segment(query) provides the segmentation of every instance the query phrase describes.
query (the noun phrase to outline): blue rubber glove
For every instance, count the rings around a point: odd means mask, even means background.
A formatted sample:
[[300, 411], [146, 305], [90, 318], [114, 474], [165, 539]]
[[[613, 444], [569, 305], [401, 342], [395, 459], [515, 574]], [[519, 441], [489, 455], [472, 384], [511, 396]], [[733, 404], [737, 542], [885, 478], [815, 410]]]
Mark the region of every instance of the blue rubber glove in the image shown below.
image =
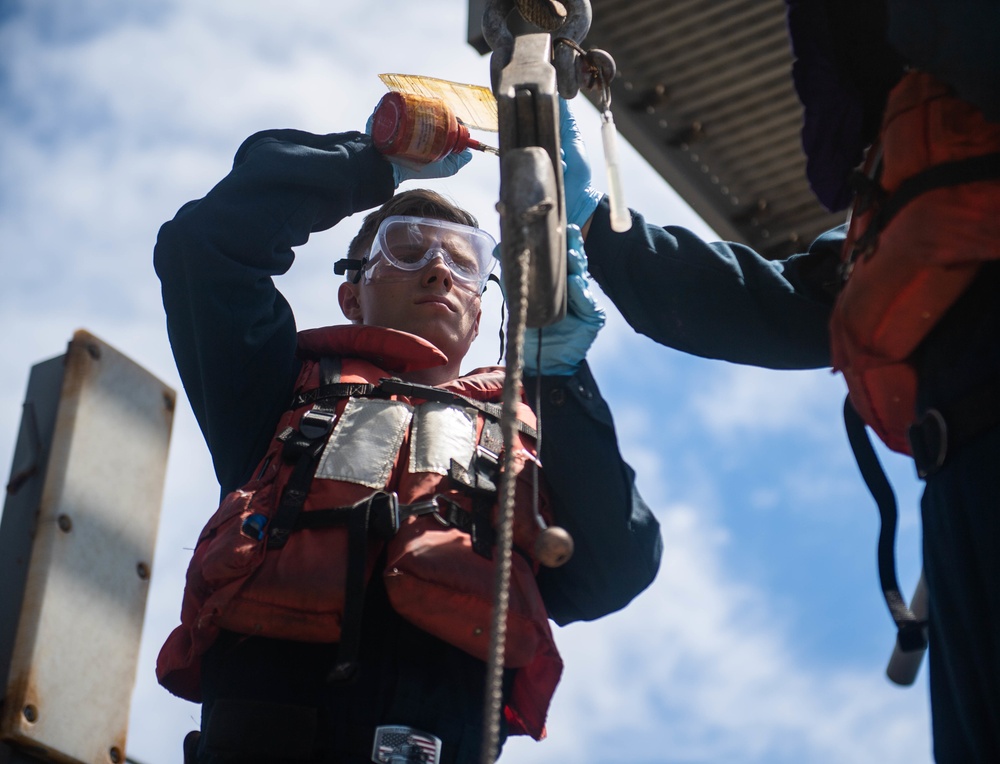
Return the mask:
[[[543, 328], [526, 328], [524, 343], [524, 376], [550, 375], [555, 376], [570, 376], [579, 368], [600, 329], [604, 326], [606, 318], [605, 311], [598, 306], [588, 286], [587, 262], [580, 230], [577, 226], [567, 226], [567, 269], [568, 273], [567, 294], [567, 314], [561, 321]], [[499, 259], [499, 246], [493, 253]], [[541, 357], [538, 352], [541, 333]]]
[[[390, 156], [385, 157], [392, 166], [395, 186], [397, 189], [404, 180], [422, 180], [449, 177], [453, 175], [472, 160], [472, 152], [468, 148], [459, 153], [451, 154], [437, 161], [425, 164], [421, 164]], [[365, 132], [370, 136], [374, 114], [367, 121]]]
[[592, 174], [587, 155], [586, 147], [579, 129], [566, 101], [560, 97], [560, 139], [564, 180], [564, 190], [567, 214], [567, 222], [582, 229], [593, 214], [603, 196], [592, 184]]

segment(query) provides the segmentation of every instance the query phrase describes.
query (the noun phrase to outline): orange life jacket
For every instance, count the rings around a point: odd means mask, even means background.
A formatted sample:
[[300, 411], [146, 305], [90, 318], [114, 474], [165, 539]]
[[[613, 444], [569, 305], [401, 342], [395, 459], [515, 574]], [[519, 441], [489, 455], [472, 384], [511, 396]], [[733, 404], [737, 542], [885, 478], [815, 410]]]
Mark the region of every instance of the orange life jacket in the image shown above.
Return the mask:
[[[347, 641], [351, 590], [351, 554], [359, 548], [349, 520], [363, 509], [366, 529], [355, 566], [365, 578], [382, 575], [392, 608], [416, 626], [484, 661], [487, 657], [493, 608], [494, 564], [489, 548], [496, 507], [499, 455], [497, 416], [504, 375], [502, 367], [483, 368], [435, 389], [405, 384], [375, 389], [389, 374], [379, 367], [383, 358], [394, 360], [390, 367], [404, 373], [408, 356], [423, 364], [440, 351], [416, 336], [387, 329], [354, 325], [306, 331], [299, 334], [299, 354], [304, 358], [292, 406], [281, 418], [273, 442], [250, 482], [228, 495], [200, 535], [189, 566], [179, 625], [163, 645], [157, 663], [158, 680], [172, 693], [199, 702], [200, 659], [222, 630], [309, 642]], [[534, 467], [533, 412], [521, 402], [517, 445], [514, 542], [505, 667], [517, 669], [506, 710], [510, 733], [544, 737], [544, 719], [562, 667], [535, 578], [534, 544], [541, 528], [534, 511]], [[546, 522], [551, 522], [543, 480], [537, 503]], [[399, 505], [420, 510], [394, 515], [383, 510]], [[375, 572], [376, 561], [385, 553], [385, 567]]]
[[873, 181], [857, 195], [844, 248], [845, 281], [834, 308], [830, 323], [833, 367], [843, 373], [854, 408], [892, 450], [910, 454], [907, 431], [916, 418], [917, 377], [910, 360], [915, 349], [974, 279], [982, 263], [1000, 257], [1000, 124], [988, 122], [976, 107], [954, 96], [946, 85], [922, 72], [908, 72], [889, 95], [878, 142], [868, 151], [867, 170]]

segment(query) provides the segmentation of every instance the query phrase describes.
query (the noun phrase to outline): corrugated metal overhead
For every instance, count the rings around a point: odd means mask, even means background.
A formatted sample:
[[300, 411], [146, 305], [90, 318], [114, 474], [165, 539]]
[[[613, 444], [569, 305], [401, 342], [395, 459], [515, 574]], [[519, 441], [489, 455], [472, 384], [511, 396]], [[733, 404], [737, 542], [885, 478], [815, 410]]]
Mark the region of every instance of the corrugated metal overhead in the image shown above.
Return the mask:
[[[819, 233], [844, 221], [844, 213], [828, 213], [817, 201], [805, 180], [805, 160], [800, 144], [801, 108], [791, 83], [791, 56], [785, 23], [784, 0], [592, 0], [593, 22], [584, 47], [606, 49], [615, 59], [619, 72], [612, 86], [612, 107], [620, 132], [670, 184], [723, 238], [745, 243], [773, 258], [800, 250]], [[469, 0], [469, 42], [482, 52], [487, 51], [480, 30], [484, 0]], [[641, 210], [656, 219], [656, 210]]]

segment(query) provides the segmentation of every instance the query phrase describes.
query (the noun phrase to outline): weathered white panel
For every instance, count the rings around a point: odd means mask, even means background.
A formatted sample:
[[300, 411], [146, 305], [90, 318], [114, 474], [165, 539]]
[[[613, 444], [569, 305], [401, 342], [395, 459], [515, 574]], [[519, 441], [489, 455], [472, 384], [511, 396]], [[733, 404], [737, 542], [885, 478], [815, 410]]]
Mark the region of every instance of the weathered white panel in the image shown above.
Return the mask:
[[66, 352], [64, 377], [21, 612], [0, 722], [0, 737], [62, 761], [107, 764], [124, 762], [128, 717], [161, 502], [175, 398], [174, 391], [102, 341], [80, 329]]

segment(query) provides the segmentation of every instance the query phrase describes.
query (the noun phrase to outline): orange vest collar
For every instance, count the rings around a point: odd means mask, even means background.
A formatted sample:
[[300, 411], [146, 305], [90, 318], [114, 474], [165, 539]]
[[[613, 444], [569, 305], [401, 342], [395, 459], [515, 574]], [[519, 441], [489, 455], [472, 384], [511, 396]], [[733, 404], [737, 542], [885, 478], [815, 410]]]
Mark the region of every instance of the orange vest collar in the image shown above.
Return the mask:
[[349, 356], [366, 360], [389, 372], [402, 373], [422, 370], [445, 365], [449, 359], [436, 346], [419, 336], [383, 327], [353, 324], [305, 330], [298, 333], [298, 355], [305, 358], [333, 355]]

